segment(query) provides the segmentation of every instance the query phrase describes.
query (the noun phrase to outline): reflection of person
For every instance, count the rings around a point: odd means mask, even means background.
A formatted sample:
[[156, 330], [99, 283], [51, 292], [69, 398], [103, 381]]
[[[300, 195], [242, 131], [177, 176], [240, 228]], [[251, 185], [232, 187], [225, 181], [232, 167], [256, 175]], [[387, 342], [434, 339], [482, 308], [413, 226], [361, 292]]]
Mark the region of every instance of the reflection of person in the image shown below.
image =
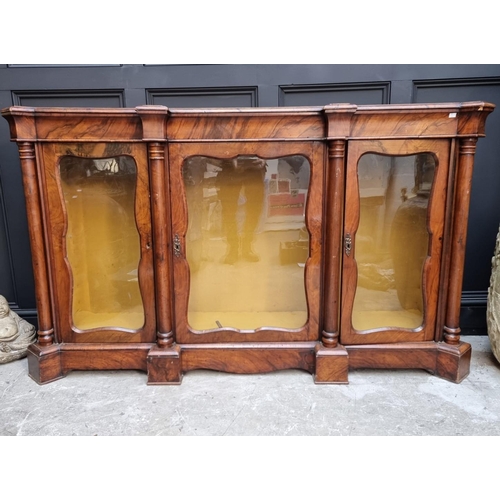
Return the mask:
[[[264, 181], [266, 170], [266, 161], [255, 157], [241, 156], [235, 159], [227, 160], [220, 160], [217, 164], [221, 169], [217, 177], [217, 184], [221, 206], [223, 231], [226, 237], [228, 247], [224, 262], [228, 264], [233, 264], [239, 259], [239, 244], [241, 239], [241, 257], [245, 260], [251, 262], [259, 262], [259, 257], [253, 250], [252, 245], [263, 207], [265, 191]], [[241, 203], [244, 199], [245, 215], [241, 237], [239, 237], [238, 218], [238, 207]]]
[[279, 158], [278, 163], [278, 179], [290, 179], [290, 190], [304, 189], [308, 189], [310, 178], [310, 170], [308, 167], [308, 161], [303, 155], [295, 155], [291, 156]]
[[35, 327], [24, 320], [11, 310], [6, 299], [0, 295], [0, 363], [4, 363], [24, 357], [27, 349], [30, 344], [34, 342], [35, 338]]

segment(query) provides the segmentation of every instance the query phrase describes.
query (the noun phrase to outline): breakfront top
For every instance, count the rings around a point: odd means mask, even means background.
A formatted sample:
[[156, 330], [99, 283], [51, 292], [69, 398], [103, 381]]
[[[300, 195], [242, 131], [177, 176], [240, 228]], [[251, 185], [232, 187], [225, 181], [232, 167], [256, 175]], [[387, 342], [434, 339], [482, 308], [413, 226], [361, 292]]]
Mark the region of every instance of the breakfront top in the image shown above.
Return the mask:
[[333, 104], [322, 107], [242, 108], [172, 109], [163, 106], [147, 105], [129, 109], [65, 108], [35, 108], [16, 106], [2, 110], [2, 114], [10, 123], [12, 140], [50, 142], [68, 141], [75, 142], [112, 141], [235, 141], [248, 140], [285, 141], [339, 139], [369, 139], [475, 137], [483, 137], [486, 116], [495, 108], [493, 104], [481, 102], [461, 103], [382, 105], [371, 105]]

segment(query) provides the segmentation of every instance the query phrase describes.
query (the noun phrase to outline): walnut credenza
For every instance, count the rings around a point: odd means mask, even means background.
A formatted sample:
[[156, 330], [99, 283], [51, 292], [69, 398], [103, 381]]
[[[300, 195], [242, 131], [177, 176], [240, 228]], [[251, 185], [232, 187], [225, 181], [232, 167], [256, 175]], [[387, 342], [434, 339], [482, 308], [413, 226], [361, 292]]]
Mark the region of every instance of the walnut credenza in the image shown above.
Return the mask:
[[346, 104], [299, 108], [171, 109], [160, 106], [142, 106], [132, 109], [41, 108], [13, 107], [1, 111], [10, 124], [11, 139], [18, 143], [26, 200], [39, 321], [38, 341], [28, 352], [29, 374], [38, 384], [56, 380], [72, 370], [132, 369], [147, 371], [149, 384], [180, 384], [183, 373], [200, 368], [237, 373], [260, 373], [297, 367], [313, 374], [315, 383], [347, 383], [350, 368], [423, 369], [457, 383], [469, 374], [471, 347], [460, 340], [459, 316], [471, 181], [477, 139], [484, 136], [485, 119], [495, 106], [481, 102], [437, 104], [359, 106]]

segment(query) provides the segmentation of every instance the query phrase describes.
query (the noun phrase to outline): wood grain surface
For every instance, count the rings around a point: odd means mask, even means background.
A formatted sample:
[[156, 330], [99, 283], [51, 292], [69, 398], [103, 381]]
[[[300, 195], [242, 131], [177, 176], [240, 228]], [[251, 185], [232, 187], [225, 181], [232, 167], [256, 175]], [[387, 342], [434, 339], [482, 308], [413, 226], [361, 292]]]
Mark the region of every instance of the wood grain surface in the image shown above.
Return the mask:
[[[349, 369], [423, 369], [453, 382], [461, 382], [469, 372], [471, 346], [460, 341], [459, 315], [470, 192], [476, 142], [485, 132], [485, 120], [495, 106], [482, 102], [430, 104], [374, 105], [332, 104], [324, 107], [169, 109], [162, 106], [140, 106], [134, 109], [38, 108], [15, 106], [1, 111], [9, 123], [11, 139], [18, 143], [27, 209], [39, 321], [38, 342], [28, 349], [29, 375], [42, 385], [75, 370], [135, 369], [148, 372], [148, 384], [180, 384], [186, 371], [206, 369], [237, 373], [261, 373], [294, 368], [312, 373], [316, 383], [347, 383]], [[188, 321], [190, 271], [185, 249], [189, 215], [182, 173], [184, 159], [198, 155], [225, 160], [247, 155], [268, 159], [292, 155], [306, 156], [311, 168], [305, 223], [311, 243], [305, 269], [307, 323], [301, 328], [259, 328], [249, 331], [223, 327], [200, 331], [193, 330]], [[356, 238], [360, 215], [360, 195], [357, 174], [358, 159], [366, 153], [400, 156], [430, 153], [437, 162], [426, 223], [429, 244], [423, 267], [423, 322], [420, 328], [409, 329], [390, 327], [357, 332], [351, 324], [357, 281]], [[59, 165], [62, 157], [69, 155], [86, 159], [110, 158], [109, 150], [134, 158], [137, 170], [133, 213], [140, 247], [138, 283], [144, 308], [144, 327], [137, 329], [98, 327], [86, 331], [76, 328], [72, 317], [73, 277], [66, 246], [68, 215], [64, 202]], [[349, 233], [353, 246], [345, 253], [343, 240]]]

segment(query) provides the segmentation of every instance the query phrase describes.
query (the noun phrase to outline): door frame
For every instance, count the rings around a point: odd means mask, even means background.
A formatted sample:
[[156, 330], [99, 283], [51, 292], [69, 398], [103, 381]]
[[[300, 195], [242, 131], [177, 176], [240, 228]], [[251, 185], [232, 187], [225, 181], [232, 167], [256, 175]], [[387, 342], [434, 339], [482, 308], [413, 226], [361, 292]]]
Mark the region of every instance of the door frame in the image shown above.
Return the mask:
[[[172, 208], [172, 236], [177, 244], [178, 254], [174, 252], [173, 263], [174, 299], [176, 342], [180, 344], [239, 342], [282, 342], [318, 340], [320, 336], [320, 317], [322, 254], [322, 228], [324, 176], [325, 166], [325, 149], [322, 141], [295, 141], [291, 142], [267, 141], [247, 141], [235, 142], [225, 141], [216, 143], [194, 142], [185, 143], [179, 142], [169, 144], [169, 161]], [[308, 312], [308, 321], [303, 327], [296, 329], [272, 328], [264, 327], [253, 330], [242, 330], [227, 327], [200, 331], [192, 329], [188, 322], [188, 306], [190, 286], [190, 272], [185, 250], [187, 227], [187, 200], [182, 175], [182, 166], [185, 159], [192, 156], [206, 156], [224, 159], [233, 158], [240, 155], [253, 155], [268, 159], [292, 155], [303, 155], [309, 160], [311, 171], [305, 218], [310, 240], [310, 254], [305, 266], [305, 281]]]
[[[347, 157], [346, 178], [346, 191], [344, 217], [344, 240], [350, 237], [351, 252], [343, 251], [342, 268], [342, 298], [340, 342], [345, 345], [356, 344], [370, 344], [427, 341], [434, 340], [438, 314], [438, 298], [440, 283], [444, 230], [448, 190], [448, 174], [450, 166], [450, 155], [451, 141], [447, 139], [427, 139], [407, 141], [403, 140], [354, 140], [349, 142]], [[352, 324], [352, 314], [357, 284], [356, 238], [360, 217], [360, 202], [357, 164], [361, 156], [372, 153], [393, 156], [407, 156], [423, 153], [431, 153], [436, 159], [435, 174], [427, 211], [427, 228], [429, 235], [428, 253], [424, 263], [422, 288], [423, 294], [424, 318], [421, 326], [414, 329], [395, 327], [379, 328], [361, 331], [355, 329]]]
[[[146, 144], [128, 143], [110, 143], [102, 142], [89, 144], [73, 143], [49, 143], [39, 144], [39, 163], [41, 167], [41, 192], [46, 201], [42, 201], [46, 230], [46, 240], [54, 319], [60, 342], [82, 343], [89, 342], [154, 342], [156, 338], [156, 323], [153, 254], [151, 229], [152, 225], [149, 189], [149, 174]], [[142, 328], [135, 330], [118, 327], [100, 327], [81, 331], [72, 322], [72, 295], [73, 279], [71, 267], [68, 260], [65, 241], [68, 224], [67, 213], [63, 198], [59, 167], [61, 158], [68, 155], [88, 159], [95, 159], [126, 155], [134, 159], [137, 169], [137, 180], [134, 204], [135, 219], [140, 243], [140, 260], [138, 264], [138, 281], [144, 309], [145, 322]], [[120, 148], [124, 152], [116, 153]]]

